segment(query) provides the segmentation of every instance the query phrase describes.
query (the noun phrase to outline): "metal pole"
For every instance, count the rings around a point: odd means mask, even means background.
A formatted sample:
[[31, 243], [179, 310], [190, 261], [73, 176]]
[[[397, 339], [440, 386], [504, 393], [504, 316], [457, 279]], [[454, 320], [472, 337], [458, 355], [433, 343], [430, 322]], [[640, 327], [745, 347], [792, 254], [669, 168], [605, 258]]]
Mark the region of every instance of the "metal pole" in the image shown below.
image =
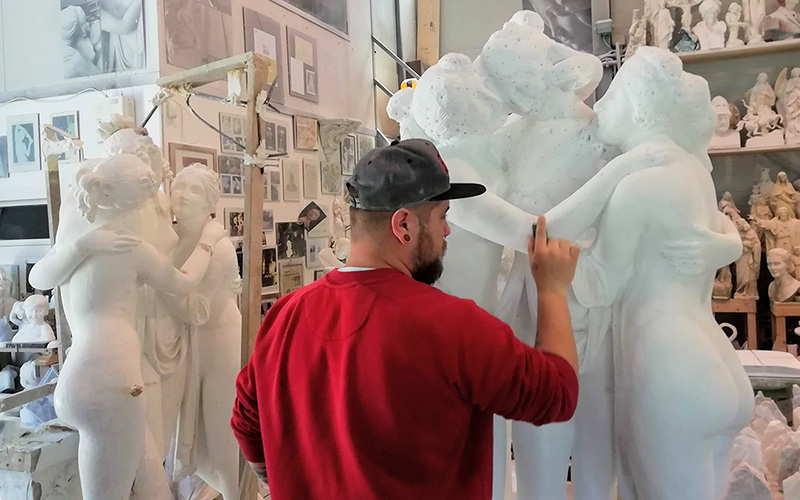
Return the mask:
[[415, 78], [419, 79], [420, 75], [400, 58], [393, 52], [384, 44], [374, 36], [372, 38], [374, 43], [391, 57], [399, 65]]

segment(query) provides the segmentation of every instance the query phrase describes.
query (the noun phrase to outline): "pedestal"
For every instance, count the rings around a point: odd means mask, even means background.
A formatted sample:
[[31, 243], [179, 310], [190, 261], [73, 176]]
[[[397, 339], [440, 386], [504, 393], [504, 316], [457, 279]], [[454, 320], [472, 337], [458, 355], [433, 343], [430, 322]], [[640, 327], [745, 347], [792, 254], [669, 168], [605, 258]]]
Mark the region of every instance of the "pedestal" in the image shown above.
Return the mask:
[[774, 341], [773, 350], [787, 351], [786, 339], [787, 335], [785, 318], [789, 317], [800, 317], [800, 303], [792, 302], [783, 303], [781, 302], [771, 302], [773, 337]]
[[733, 313], [746, 314], [747, 318], [746, 325], [746, 330], [748, 349], [753, 350], [758, 350], [757, 339], [757, 325], [756, 321], [757, 303], [757, 299], [733, 298], [735, 299], [722, 300], [716, 299], [712, 300], [712, 309], [713, 313]]

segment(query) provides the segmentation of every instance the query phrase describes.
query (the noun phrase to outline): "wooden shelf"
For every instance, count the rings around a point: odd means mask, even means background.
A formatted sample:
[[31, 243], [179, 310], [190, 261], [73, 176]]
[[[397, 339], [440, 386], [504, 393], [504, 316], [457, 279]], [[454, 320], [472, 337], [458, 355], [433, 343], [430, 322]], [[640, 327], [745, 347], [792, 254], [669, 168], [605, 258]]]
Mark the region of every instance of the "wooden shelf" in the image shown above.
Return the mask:
[[709, 150], [707, 154], [711, 157], [750, 155], [796, 152], [800, 151], [800, 144], [795, 144], [793, 145], [789, 145], [770, 147], [747, 147], [724, 149]]
[[703, 50], [691, 52], [677, 53], [678, 57], [685, 63], [698, 63], [716, 61], [754, 57], [773, 54], [787, 53], [800, 51], [800, 39], [793, 39], [774, 42], [768, 42], [759, 45], [709, 50]]

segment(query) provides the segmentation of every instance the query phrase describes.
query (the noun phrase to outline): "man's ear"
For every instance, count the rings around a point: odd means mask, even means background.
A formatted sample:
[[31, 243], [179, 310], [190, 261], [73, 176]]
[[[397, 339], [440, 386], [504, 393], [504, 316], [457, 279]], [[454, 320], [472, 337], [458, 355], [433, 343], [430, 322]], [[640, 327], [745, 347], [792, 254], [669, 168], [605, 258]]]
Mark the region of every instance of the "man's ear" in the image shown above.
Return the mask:
[[391, 219], [391, 229], [394, 236], [401, 244], [410, 244], [417, 233], [418, 222], [410, 210], [404, 208], [399, 210], [394, 213]]

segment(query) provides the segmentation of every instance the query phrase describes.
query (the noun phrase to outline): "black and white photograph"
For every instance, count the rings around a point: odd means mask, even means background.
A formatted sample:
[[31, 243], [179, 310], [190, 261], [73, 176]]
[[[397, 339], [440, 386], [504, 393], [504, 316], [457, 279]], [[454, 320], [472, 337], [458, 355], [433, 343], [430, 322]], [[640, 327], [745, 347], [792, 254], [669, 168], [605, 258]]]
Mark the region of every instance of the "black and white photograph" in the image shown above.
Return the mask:
[[272, 0], [272, 1], [289, 9], [315, 23], [327, 30], [345, 39], [349, 40], [348, 11], [348, 0]]
[[294, 120], [295, 136], [295, 149], [299, 150], [312, 151], [317, 150], [318, 126], [318, 121], [313, 118], [296, 115]]
[[278, 280], [278, 274], [277, 251], [275, 247], [262, 248], [261, 282], [262, 286], [262, 294], [279, 293]]
[[265, 232], [273, 232], [275, 228], [274, 215], [274, 210], [270, 209], [271, 210], [263, 210], [263, 226], [262, 230]]
[[282, 159], [283, 177], [283, 201], [300, 201], [302, 184], [301, 183], [301, 165], [299, 160], [293, 159]]
[[286, 295], [303, 287], [303, 264], [284, 263], [280, 265], [279, 275], [280, 285], [280, 291], [281, 295]]
[[341, 172], [343, 176], [351, 176], [353, 175], [356, 163], [356, 137], [353, 135], [348, 135], [343, 140], [340, 146], [341, 162]]
[[218, 171], [217, 160], [217, 150], [213, 148], [209, 148], [186, 144], [174, 143], [169, 143], [168, 147], [170, 160], [170, 167], [173, 173], [177, 173], [185, 167], [194, 163], [200, 163], [210, 168], [215, 171]]
[[[79, 111], [73, 111], [71, 112], [60, 113], [51, 115], [50, 122], [53, 126], [62, 130], [77, 138], [80, 138], [79, 121]], [[59, 157], [59, 161], [66, 163], [79, 163], [82, 159], [82, 149], [77, 149], [72, 152], [63, 153]]]
[[[262, 322], [271, 308], [277, 301], [279, 297], [276, 296], [262, 295], [261, 306], [261, 318]], [[277, 279], [277, 270], [276, 272], [276, 281]], [[264, 483], [261, 480], [260, 483]], [[279, 292], [279, 288], [277, 291]]]
[[10, 116], [6, 119], [7, 126], [9, 169], [9, 173], [26, 172], [40, 170], [41, 166], [40, 157], [40, 147], [39, 118], [38, 114]]
[[271, 103], [284, 104], [284, 85], [283, 68], [285, 64], [284, 58], [282, 28], [280, 22], [270, 18], [248, 8], [244, 8], [245, 52], [251, 51], [259, 53], [277, 62], [277, 80], [273, 88], [270, 98]]
[[359, 161], [368, 153], [372, 150], [376, 148], [376, 140], [375, 136], [360, 134], [357, 136], [358, 148], [358, 152], [357, 161]]
[[298, 222], [302, 223], [307, 231], [311, 231], [327, 218], [327, 215], [317, 203], [312, 202], [302, 209], [302, 210], [298, 216]]
[[277, 165], [271, 169], [265, 169], [263, 177], [264, 187], [264, 202], [279, 202], [280, 200], [281, 183], [280, 170]]
[[277, 239], [278, 259], [282, 260], [305, 257], [306, 250], [305, 229], [302, 223], [286, 222], [278, 222], [276, 225], [277, 230], [276, 241]]
[[317, 59], [317, 43], [316, 39], [307, 34], [291, 27], [287, 27], [288, 47], [289, 92], [292, 96], [317, 103], [319, 102], [318, 90]]
[[314, 269], [322, 267], [322, 264], [318, 261], [319, 253], [328, 245], [328, 240], [324, 238], [313, 238], [307, 240], [306, 265], [307, 269]]
[[245, 128], [244, 123], [246, 119], [245, 116], [220, 113], [219, 117], [220, 126], [220, 130], [229, 137], [220, 135], [221, 141], [221, 150], [222, 154], [241, 154], [245, 152], [244, 147], [246, 140], [244, 133]]
[[225, 224], [229, 238], [240, 238], [244, 236], [244, 211], [237, 209], [231, 209], [225, 208]]
[[319, 187], [319, 160], [311, 158], [303, 158], [303, 196], [308, 199], [315, 199], [318, 197]]
[[318, 280], [325, 276], [326, 272], [323, 268], [322, 270], [315, 270], [314, 273], [314, 281]]
[[60, 22], [63, 58], [63, 75], [65, 79], [85, 77], [108, 73], [121, 73], [145, 69], [145, 26], [143, 14], [143, 0], [61, 0]]
[[273, 151], [277, 151], [277, 145], [276, 124], [271, 122], [266, 122], [265, 127], [265, 141], [267, 150]]
[[219, 155], [218, 160], [218, 166], [221, 179], [221, 194], [233, 196], [243, 196], [243, 189], [244, 175], [241, 157], [224, 155]]
[[0, 178], [4, 178], [9, 177], [9, 166], [8, 159], [7, 140], [7, 136], [0, 136]]
[[167, 63], [185, 69], [189, 69], [233, 56], [233, 27], [230, 0], [164, 0], [164, 20], [165, 40], [167, 51]]
[[280, 153], [288, 153], [287, 138], [287, 128], [283, 126], [277, 126], [277, 151]]

